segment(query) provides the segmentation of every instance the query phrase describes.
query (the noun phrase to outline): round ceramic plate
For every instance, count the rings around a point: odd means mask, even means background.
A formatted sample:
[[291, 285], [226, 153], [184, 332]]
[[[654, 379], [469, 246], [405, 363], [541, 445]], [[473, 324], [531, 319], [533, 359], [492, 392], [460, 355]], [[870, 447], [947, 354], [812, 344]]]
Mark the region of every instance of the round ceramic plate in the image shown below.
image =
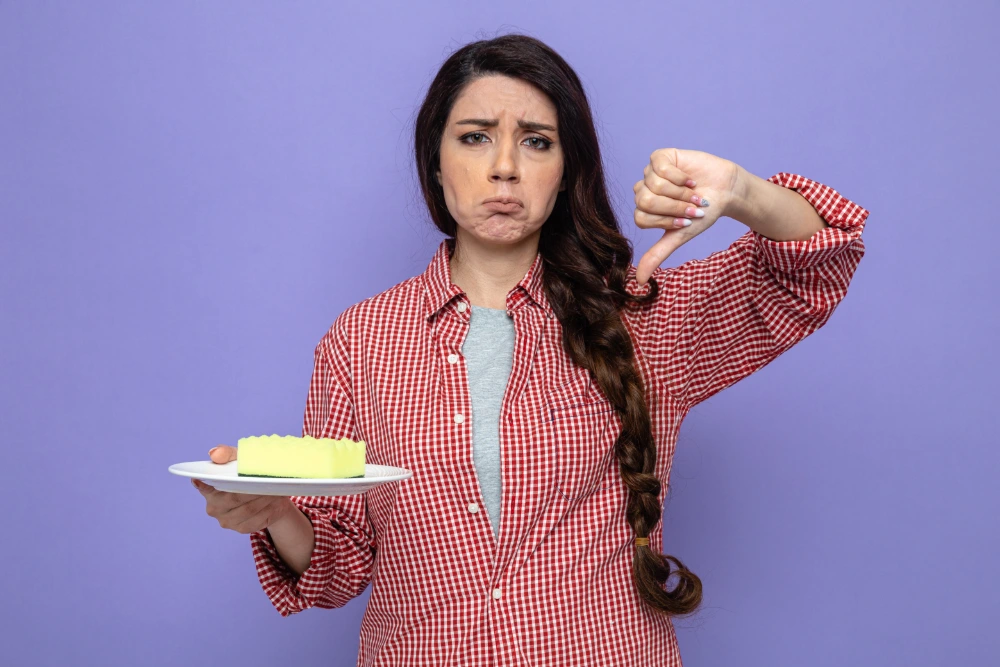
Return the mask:
[[285, 496], [340, 496], [360, 494], [378, 485], [412, 478], [412, 472], [400, 467], [366, 464], [364, 477], [315, 479], [295, 478], [238, 477], [236, 460], [222, 465], [206, 460], [178, 463], [169, 467], [169, 472], [183, 477], [196, 478], [221, 491], [250, 494]]

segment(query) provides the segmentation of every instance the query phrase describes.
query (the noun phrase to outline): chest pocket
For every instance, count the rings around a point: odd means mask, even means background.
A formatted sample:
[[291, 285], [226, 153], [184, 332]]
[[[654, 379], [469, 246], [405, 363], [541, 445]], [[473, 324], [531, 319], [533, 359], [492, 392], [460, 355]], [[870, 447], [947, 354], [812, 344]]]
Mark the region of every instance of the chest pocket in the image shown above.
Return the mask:
[[614, 441], [620, 431], [620, 418], [612, 405], [586, 370], [579, 368], [572, 379], [547, 390], [544, 397], [545, 411], [543, 418], [546, 440], [554, 450], [558, 492], [572, 501], [607, 487], [613, 482], [610, 478], [614, 462]]

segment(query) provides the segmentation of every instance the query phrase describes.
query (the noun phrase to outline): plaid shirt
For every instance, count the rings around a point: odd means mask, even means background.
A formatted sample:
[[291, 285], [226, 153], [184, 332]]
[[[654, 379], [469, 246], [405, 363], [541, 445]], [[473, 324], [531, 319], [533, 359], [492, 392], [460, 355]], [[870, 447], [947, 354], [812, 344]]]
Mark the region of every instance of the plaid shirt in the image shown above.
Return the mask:
[[[494, 535], [479, 487], [472, 455], [471, 401], [462, 347], [471, 316], [470, 299], [451, 279], [448, 259], [454, 240], [443, 240], [424, 272], [346, 309], [316, 345], [302, 435], [365, 440], [369, 463], [405, 467], [414, 477], [347, 497], [292, 497], [312, 522], [316, 542], [310, 566], [299, 578], [282, 562], [266, 530], [249, 536], [262, 589], [283, 617], [311, 607], [339, 608], [373, 584], [362, 622], [357, 665], [681, 666], [672, 620], [652, 612], [638, 597], [632, 584], [633, 533], [625, 518], [626, 492], [612, 448], [622, 425], [618, 415], [587, 371], [574, 365], [563, 349], [561, 327], [544, 295], [540, 254], [505, 301], [516, 332], [513, 362], [499, 421], [503, 492], [499, 535]], [[784, 171], [767, 179], [805, 196], [829, 225], [806, 241], [774, 241], [749, 230], [725, 250], [654, 273], [662, 292], [646, 309], [626, 309], [624, 320], [638, 352], [657, 450], [656, 471], [665, 497], [677, 435], [683, 418], [693, 406], [756, 371], [823, 325], [843, 298], [865, 248], [861, 236], [868, 211], [824, 185]], [[634, 265], [629, 272], [627, 290], [638, 295], [650, 288], [636, 282]], [[649, 535], [651, 548], [662, 546], [662, 520]]]

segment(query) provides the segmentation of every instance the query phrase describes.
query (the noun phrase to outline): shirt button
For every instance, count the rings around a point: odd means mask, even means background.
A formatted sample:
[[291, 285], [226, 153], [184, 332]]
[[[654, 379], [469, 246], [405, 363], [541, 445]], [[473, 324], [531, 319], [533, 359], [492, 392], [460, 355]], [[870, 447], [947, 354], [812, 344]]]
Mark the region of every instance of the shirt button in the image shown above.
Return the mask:
[[454, 364], [457, 363], [459, 358], [457, 354], [452, 353], [448, 355], [447, 359], [450, 364]]
[[467, 307], [466, 303], [464, 301], [460, 301], [457, 305], [457, 309], [460, 313], [464, 313], [466, 311]]
[[463, 423], [465, 418], [463, 414], [461, 413], [456, 413], [454, 417], [454, 421], [457, 423]]
[[507, 310], [506, 313], [508, 317], [512, 317], [512, 312], [509, 310]]
[[479, 508], [477, 504], [473, 502], [468, 505], [468, 510], [469, 512], [474, 514], [478, 512]]
[[492, 593], [494, 599], [500, 599], [501, 595], [501, 591], [500, 588], [495, 588]]

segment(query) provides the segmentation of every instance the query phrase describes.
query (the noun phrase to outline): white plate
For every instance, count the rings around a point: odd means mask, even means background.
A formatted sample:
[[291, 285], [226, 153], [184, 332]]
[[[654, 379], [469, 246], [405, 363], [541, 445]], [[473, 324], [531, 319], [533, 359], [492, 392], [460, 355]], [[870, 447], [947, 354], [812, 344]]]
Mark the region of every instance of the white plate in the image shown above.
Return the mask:
[[412, 477], [412, 472], [400, 467], [366, 464], [364, 477], [311, 479], [299, 478], [282, 479], [259, 477], [238, 477], [237, 472], [237, 461], [221, 464], [207, 460], [179, 463], [169, 466], [169, 472], [183, 477], [196, 478], [221, 491], [251, 494], [285, 496], [343, 496], [360, 494], [376, 486], [390, 482], [405, 480]]

